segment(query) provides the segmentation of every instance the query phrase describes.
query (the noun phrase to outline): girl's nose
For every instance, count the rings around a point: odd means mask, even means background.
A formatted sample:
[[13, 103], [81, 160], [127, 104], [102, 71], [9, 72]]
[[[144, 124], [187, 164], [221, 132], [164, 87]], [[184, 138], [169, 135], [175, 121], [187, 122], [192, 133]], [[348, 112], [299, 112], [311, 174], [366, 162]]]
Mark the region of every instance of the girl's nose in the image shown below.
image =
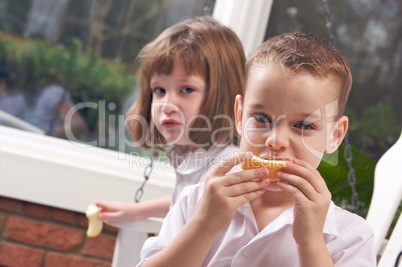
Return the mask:
[[265, 143], [267, 147], [273, 150], [285, 150], [289, 145], [289, 141], [288, 132], [285, 128], [284, 126], [278, 127], [279, 126], [274, 126], [266, 140], [266, 143]]
[[169, 114], [178, 110], [179, 110], [179, 108], [177, 104], [176, 98], [175, 96], [171, 94], [167, 94], [165, 97], [164, 101], [161, 104], [161, 111], [167, 114]]
[[171, 104], [173, 103], [165, 102], [163, 103], [161, 103], [161, 111], [167, 114], [169, 114], [177, 110], [178, 109], [177, 105]]

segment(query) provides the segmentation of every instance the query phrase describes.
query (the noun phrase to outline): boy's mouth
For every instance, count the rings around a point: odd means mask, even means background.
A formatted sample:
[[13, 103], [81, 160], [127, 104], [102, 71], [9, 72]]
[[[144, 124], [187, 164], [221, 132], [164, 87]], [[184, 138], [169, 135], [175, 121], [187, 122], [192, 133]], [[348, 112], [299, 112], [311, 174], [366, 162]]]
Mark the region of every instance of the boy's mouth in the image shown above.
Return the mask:
[[283, 156], [279, 156], [267, 155], [263, 156], [265, 155], [260, 155], [259, 157], [265, 160], [276, 161], [290, 161], [292, 160]]

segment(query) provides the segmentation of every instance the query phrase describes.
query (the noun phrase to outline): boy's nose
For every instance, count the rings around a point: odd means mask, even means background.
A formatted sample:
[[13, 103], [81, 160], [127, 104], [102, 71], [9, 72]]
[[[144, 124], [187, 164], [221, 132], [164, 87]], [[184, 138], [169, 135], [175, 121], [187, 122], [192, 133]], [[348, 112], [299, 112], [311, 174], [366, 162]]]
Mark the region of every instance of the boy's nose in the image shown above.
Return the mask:
[[269, 136], [267, 137], [266, 144], [267, 147], [273, 150], [282, 150], [286, 149], [289, 145], [289, 141], [288, 134], [287, 130], [282, 127], [274, 127], [270, 132]]

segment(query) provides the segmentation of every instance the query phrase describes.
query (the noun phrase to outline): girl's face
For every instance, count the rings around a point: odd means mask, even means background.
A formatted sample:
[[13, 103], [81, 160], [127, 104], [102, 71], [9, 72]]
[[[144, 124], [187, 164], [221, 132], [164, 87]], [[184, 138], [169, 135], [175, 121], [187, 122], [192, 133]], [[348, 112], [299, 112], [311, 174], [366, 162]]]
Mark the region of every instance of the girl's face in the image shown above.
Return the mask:
[[150, 81], [150, 86], [152, 90], [152, 102], [151, 109], [152, 118], [156, 127], [170, 145], [185, 145], [190, 147], [193, 151], [195, 148], [188, 138], [189, 130], [192, 126], [200, 113], [202, 103], [205, 97], [206, 91], [206, 85], [205, 76], [198, 74], [188, 75], [180, 61], [176, 61], [172, 73], [168, 75], [160, 74], [153, 74]]

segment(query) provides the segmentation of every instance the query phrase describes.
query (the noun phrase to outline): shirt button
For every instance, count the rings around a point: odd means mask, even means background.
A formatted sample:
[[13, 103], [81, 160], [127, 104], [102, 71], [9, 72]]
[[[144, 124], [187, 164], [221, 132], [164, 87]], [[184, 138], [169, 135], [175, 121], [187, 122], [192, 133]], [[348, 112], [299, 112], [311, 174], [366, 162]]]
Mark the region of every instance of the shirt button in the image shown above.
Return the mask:
[[245, 256], [249, 256], [251, 253], [251, 249], [248, 247], [247, 247], [242, 250], [242, 254]]

